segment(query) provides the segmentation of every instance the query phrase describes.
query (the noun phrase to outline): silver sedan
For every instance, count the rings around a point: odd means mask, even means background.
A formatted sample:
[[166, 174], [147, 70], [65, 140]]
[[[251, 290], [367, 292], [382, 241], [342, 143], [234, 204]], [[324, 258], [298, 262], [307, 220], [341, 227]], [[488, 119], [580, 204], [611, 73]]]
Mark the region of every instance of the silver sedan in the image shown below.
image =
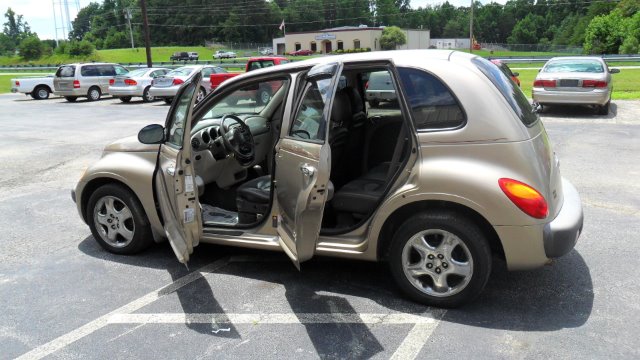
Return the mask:
[[118, 98], [123, 102], [129, 102], [134, 97], [142, 97], [144, 102], [150, 102], [155, 100], [155, 97], [149, 93], [149, 92], [153, 79], [164, 75], [170, 71], [170, 69], [164, 68], [142, 68], [131, 71], [125, 75], [117, 76], [110, 82], [109, 93], [113, 96]]
[[208, 65], [189, 65], [177, 68], [164, 75], [153, 80], [150, 90], [150, 94], [157, 98], [162, 98], [167, 104], [171, 103], [181, 85], [195, 74], [200, 71], [202, 72], [202, 77], [201, 86], [197, 94], [197, 102], [203, 99], [206, 94], [210, 91], [210, 75], [213, 73], [226, 73], [227, 71], [220, 67]]
[[533, 102], [541, 105], [552, 104], [565, 104], [594, 105], [600, 115], [608, 115], [611, 98], [612, 88], [612, 81], [611, 74], [618, 73], [620, 69], [609, 69], [603, 59], [598, 57], [559, 57], [548, 60], [535, 79], [532, 91]]

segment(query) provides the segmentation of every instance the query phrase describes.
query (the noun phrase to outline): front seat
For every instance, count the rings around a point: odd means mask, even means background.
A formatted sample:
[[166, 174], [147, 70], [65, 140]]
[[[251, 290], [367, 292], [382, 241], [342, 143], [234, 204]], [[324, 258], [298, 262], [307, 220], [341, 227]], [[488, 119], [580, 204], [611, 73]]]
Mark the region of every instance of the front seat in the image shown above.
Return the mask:
[[[331, 147], [331, 165], [332, 163], [331, 176], [332, 179], [328, 185], [329, 191], [329, 200], [333, 194], [334, 183], [339, 182], [341, 186], [344, 182], [347, 174], [338, 166], [345, 163], [339, 159], [344, 155], [348, 141], [348, 131], [346, 127], [352, 118], [352, 111], [349, 96], [344, 89], [337, 92], [334, 101], [331, 114], [331, 120], [332, 128], [329, 133], [329, 143]], [[237, 191], [236, 204], [238, 209], [239, 221], [242, 224], [255, 223], [258, 219], [258, 215], [263, 215], [268, 211], [270, 202], [271, 180], [271, 175], [265, 175], [247, 182], [238, 187]]]

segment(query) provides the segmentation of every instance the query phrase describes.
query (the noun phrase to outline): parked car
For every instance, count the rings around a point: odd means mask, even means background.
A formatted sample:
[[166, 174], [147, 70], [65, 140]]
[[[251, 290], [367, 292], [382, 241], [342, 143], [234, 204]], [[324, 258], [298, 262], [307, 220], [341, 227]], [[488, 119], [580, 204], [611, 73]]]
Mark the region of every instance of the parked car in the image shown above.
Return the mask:
[[601, 115], [608, 115], [613, 87], [611, 74], [619, 73], [619, 69], [610, 69], [601, 57], [557, 57], [549, 60], [540, 71], [536, 77], [533, 85], [532, 96], [534, 103], [542, 106], [550, 104], [564, 104], [571, 105], [582, 104], [595, 106], [597, 113]]
[[289, 52], [289, 55], [292, 56], [301, 56], [312, 55], [313, 53], [313, 51], [306, 49], [299, 49], [301, 50], [297, 50]]
[[[184, 80], [169, 111], [165, 125], [151, 124], [134, 136], [107, 145], [101, 158], [85, 171], [72, 194], [80, 214], [101, 246], [114, 253], [131, 254], [167, 237], [179, 262], [187, 263], [195, 247], [201, 242], [269, 250], [281, 248], [297, 266], [316, 255], [387, 262], [400, 289], [410, 298], [429, 305], [453, 307], [472, 300], [482, 292], [491, 272], [492, 256], [503, 257], [509, 270], [535, 269], [572, 250], [584, 225], [581, 203], [577, 190], [560, 175], [560, 169], [543, 124], [520, 89], [497, 67], [481, 57], [461, 52], [410, 50], [366, 53], [317, 58], [250, 72], [230, 79], [194, 107], [201, 79], [200, 72]], [[364, 80], [370, 73], [388, 71], [400, 101], [398, 111], [370, 112], [363, 107]], [[228, 104], [226, 99], [248, 89], [256, 89], [266, 83], [279, 83], [279, 88], [266, 104]]]
[[[249, 58], [245, 66], [245, 70], [246, 72], [259, 69], [278, 65], [285, 64], [291, 62], [286, 57], [276, 56], [268, 57], [255, 57]], [[210, 82], [211, 90], [215, 89], [223, 82], [228, 79], [236, 76], [241, 73], [231, 73], [224, 71], [226, 72], [218, 72], [210, 74]]]
[[191, 60], [190, 53], [188, 52], [176, 52], [171, 55], [169, 60], [172, 61], [186, 61]]
[[188, 52], [189, 61], [190, 60], [195, 60], [195, 61], [199, 60], [199, 54], [196, 52]]
[[519, 78], [518, 79], [519, 73], [517, 72], [512, 72], [508, 65], [500, 60], [496, 59], [490, 60], [490, 61], [497, 66], [509, 77], [520, 87], [521, 85]]
[[238, 57], [237, 56], [235, 52], [222, 50], [218, 50], [213, 56], [214, 59], [234, 58]]
[[48, 99], [53, 90], [53, 75], [43, 77], [30, 77], [11, 79], [11, 93], [23, 93], [30, 96], [36, 100]]
[[149, 93], [153, 79], [154, 79], [165, 74], [172, 70], [165, 68], [142, 68], [131, 71], [125, 75], [119, 75], [110, 83], [109, 92], [112, 96], [119, 98], [123, 102], [129, 102], [134, 97], [142, 97], [144, 102], [150, 102], [155, 100], [155, 97]]
[[197, 93], [197, 101], [202, 100], [210, 90], [209, 77], [212, 73], [227, 72], [223, 68], [210, 65], [186, 65], [172, 70], [164, 75], [159, 76], [153, 79], [149, 91], [149, 95], [159, 99], [163, 99], [167, 104], [171, 103], [178, 90], [185, 81], [197, 73], [202, 73], [203, 81]]
[[380, 102], [393, 102], [397, 100], [394, 85], [393, 85], [391, 76], [388, 71], [372, 72], [368, 80], [365, 85], [365, 93], [366, 99], [371, 107], [375, 107], [379, 106]]
[[110, 82], [118, 75], [126, 75], [129, 71], [120, 65], [111, 63], [77, 63], [60, 66], [55, 73], [54, 82], [54, 94], [64, 96], [67, 101], [71, 102], [75, 102], [78, 97], [86, 97], [90, 101], [94, 101], [98, 100], [104, 95], [108, 95]]
[[261, 50], [260, 51], [260, 55], [266, 56], [273, 55], [274, 53], [272, 48], [265, 48]]

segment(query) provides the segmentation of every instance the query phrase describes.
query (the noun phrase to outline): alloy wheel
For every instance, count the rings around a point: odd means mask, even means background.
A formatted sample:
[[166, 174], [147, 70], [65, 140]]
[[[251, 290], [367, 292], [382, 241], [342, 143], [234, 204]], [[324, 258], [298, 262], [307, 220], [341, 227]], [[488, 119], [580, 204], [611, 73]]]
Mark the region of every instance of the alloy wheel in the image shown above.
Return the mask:
[[104, 196], [97, 201], [93, 211], [93, 218], [95, 226], [99, 233], [102, 239], [110, 245], [119, 248], [126, 247], [133, 239], [135, 232], [135, 224], [132, 212], [122, 200], [113, 196]]
[[402, 267], [405, 275], [412, 285], [425, 294], [436, 297], [447, 297], [459, 293], [468, 285], [473, 275], [473, 259], [468, 248], [462, 240], [454, 234], [440, 229], [430, 229], [418, 233], [411, 237], [404, 247], [402, 253]]

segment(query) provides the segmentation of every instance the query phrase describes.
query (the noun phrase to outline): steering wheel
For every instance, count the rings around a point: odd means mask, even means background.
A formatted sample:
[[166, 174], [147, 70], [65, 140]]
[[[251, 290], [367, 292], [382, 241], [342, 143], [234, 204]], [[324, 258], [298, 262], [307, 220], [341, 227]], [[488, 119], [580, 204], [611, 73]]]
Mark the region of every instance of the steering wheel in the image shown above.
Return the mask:
[[[255, 159], [255, 143], [249, 127], [238, 116], [229, 114], [222, 117], [220, 129], [221, 136], [226, 149], [235, 155], [234, 156], [239, 163], [244, 166], [250, 164]], [[225, 122], [229, 119], [240, 125], [238, 126], [230, 127], [226, 127]]]

